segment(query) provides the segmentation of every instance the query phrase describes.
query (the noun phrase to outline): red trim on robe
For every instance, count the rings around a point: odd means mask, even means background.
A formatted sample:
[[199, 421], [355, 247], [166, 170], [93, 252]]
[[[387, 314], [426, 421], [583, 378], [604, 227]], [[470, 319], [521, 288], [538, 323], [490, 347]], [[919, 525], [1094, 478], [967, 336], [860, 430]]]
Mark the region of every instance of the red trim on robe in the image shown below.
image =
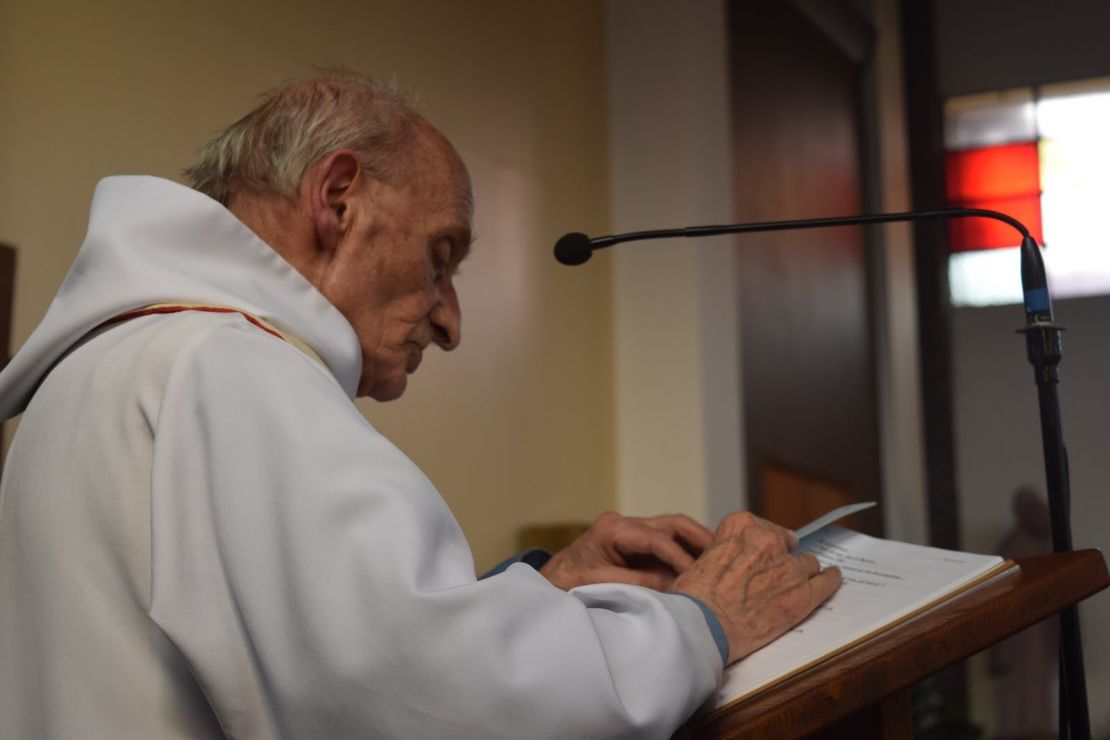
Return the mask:
[[166, 305], [164, 306], [155, 306], [129, 311], [106, 320], [96, 327], [93, 331], [118, 323], [147, 315], [176, 313], [186, 311], [198, 311], [216, 313], [236, 313], [242, 316], [253, 325], [286, 342], [285, 337], [273, 329], [266, 326], [258, 319], [245, 311], [228, 307], [177, 305]]

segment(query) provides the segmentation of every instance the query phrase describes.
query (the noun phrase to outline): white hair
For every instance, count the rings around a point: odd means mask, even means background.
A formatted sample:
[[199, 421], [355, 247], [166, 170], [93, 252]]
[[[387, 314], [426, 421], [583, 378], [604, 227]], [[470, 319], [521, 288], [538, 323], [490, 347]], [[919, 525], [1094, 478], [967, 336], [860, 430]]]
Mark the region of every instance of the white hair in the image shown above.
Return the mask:
[[391, 182], [407, 170], [411, 137], [421, 119], [404, 96], [395, 89], [339, 69], [286, 85], [266, 93], [261, 104], [212, 140], [201, 151], [197, 162], [182, 172], [189, 185], [227, 206], [235, 192], [248, 191], [294, 197], [305, 171], [328, 153], [345, 147], [358, 152], [370, 176]]

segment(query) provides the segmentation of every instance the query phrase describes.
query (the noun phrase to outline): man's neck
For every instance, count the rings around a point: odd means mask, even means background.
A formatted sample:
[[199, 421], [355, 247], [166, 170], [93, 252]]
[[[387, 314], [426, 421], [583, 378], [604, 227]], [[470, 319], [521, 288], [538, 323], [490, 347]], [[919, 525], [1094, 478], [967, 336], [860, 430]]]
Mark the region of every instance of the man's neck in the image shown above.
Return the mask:
[[297, 201], [278, 195], [264, 195], [249, 193], [238, 193], [233, 195], [228, 205], [228, 210], [310, 281], [314, 283], [314, 258], [318, 253], [316, 246], [316, 233], [310, 217]]

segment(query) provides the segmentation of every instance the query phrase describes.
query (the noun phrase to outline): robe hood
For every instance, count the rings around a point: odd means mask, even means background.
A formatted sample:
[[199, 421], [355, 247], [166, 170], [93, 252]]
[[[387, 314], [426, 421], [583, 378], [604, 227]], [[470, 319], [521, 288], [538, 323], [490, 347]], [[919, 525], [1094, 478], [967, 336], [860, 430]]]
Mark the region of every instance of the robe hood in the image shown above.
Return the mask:
[[76, 259], [41, 322], [0, 374], [0, 417], [7, 419], [23, 411], [41, 380], [70, 348], [103, 322], [128, 311], [159, 303], [195, 303], [234, 307], [251, 314], [300, 339], [317, 353], [349, 396], [354, 397], [361, 371], [361, 354], [357, 338], [348, 321], [312, 284], [222, 205], [198, 191], [158, 177], [120, 176], [103, 179], [94, 192], [87, 235]]

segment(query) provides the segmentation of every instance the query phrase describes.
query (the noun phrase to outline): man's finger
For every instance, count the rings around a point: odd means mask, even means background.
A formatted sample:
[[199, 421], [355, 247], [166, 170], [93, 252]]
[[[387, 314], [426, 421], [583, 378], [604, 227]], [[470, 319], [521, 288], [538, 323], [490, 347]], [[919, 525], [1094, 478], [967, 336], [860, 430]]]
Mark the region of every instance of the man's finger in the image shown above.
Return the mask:
[[713, 532], [697, 521], [685, 515], [675, 514], [652, 517], [644, 521], [649, 525], [669, 532], [683, 544], [690, 553], [696, 556], [700, 554], [710, 545], [713, 539]]
[[677, 573], [682, 573], [694, 563], [694, 558], [667, 533], [635, 520], [630, 520], [614, 533], [614, 544], [622, 555], [650, 555], [669, 566]]
[[833, 566], [824, 569], [809, 579], [811, 594], [815, 602], [814, 607], [818, 606], [834, 594], [841, 587], [843, 580], [842, 573], [838, 567]]
[[822, 567], [820, 561], [813, 555], [809, 553], [802, 553], [791, 558], [796, 568], [798, 573], [807, 578], [811, 578], [821, 572]]
[[787, 628], [793, 627], [804, 619], [815, 609], [835, 593], [841, 584], [842, 578], [839, 568], [831, 567], [820, 572], [798, 583], [793, 587], [776, 596], [775, 600], [786, 604], [785, 610], [789, 615], [790, 623]]

